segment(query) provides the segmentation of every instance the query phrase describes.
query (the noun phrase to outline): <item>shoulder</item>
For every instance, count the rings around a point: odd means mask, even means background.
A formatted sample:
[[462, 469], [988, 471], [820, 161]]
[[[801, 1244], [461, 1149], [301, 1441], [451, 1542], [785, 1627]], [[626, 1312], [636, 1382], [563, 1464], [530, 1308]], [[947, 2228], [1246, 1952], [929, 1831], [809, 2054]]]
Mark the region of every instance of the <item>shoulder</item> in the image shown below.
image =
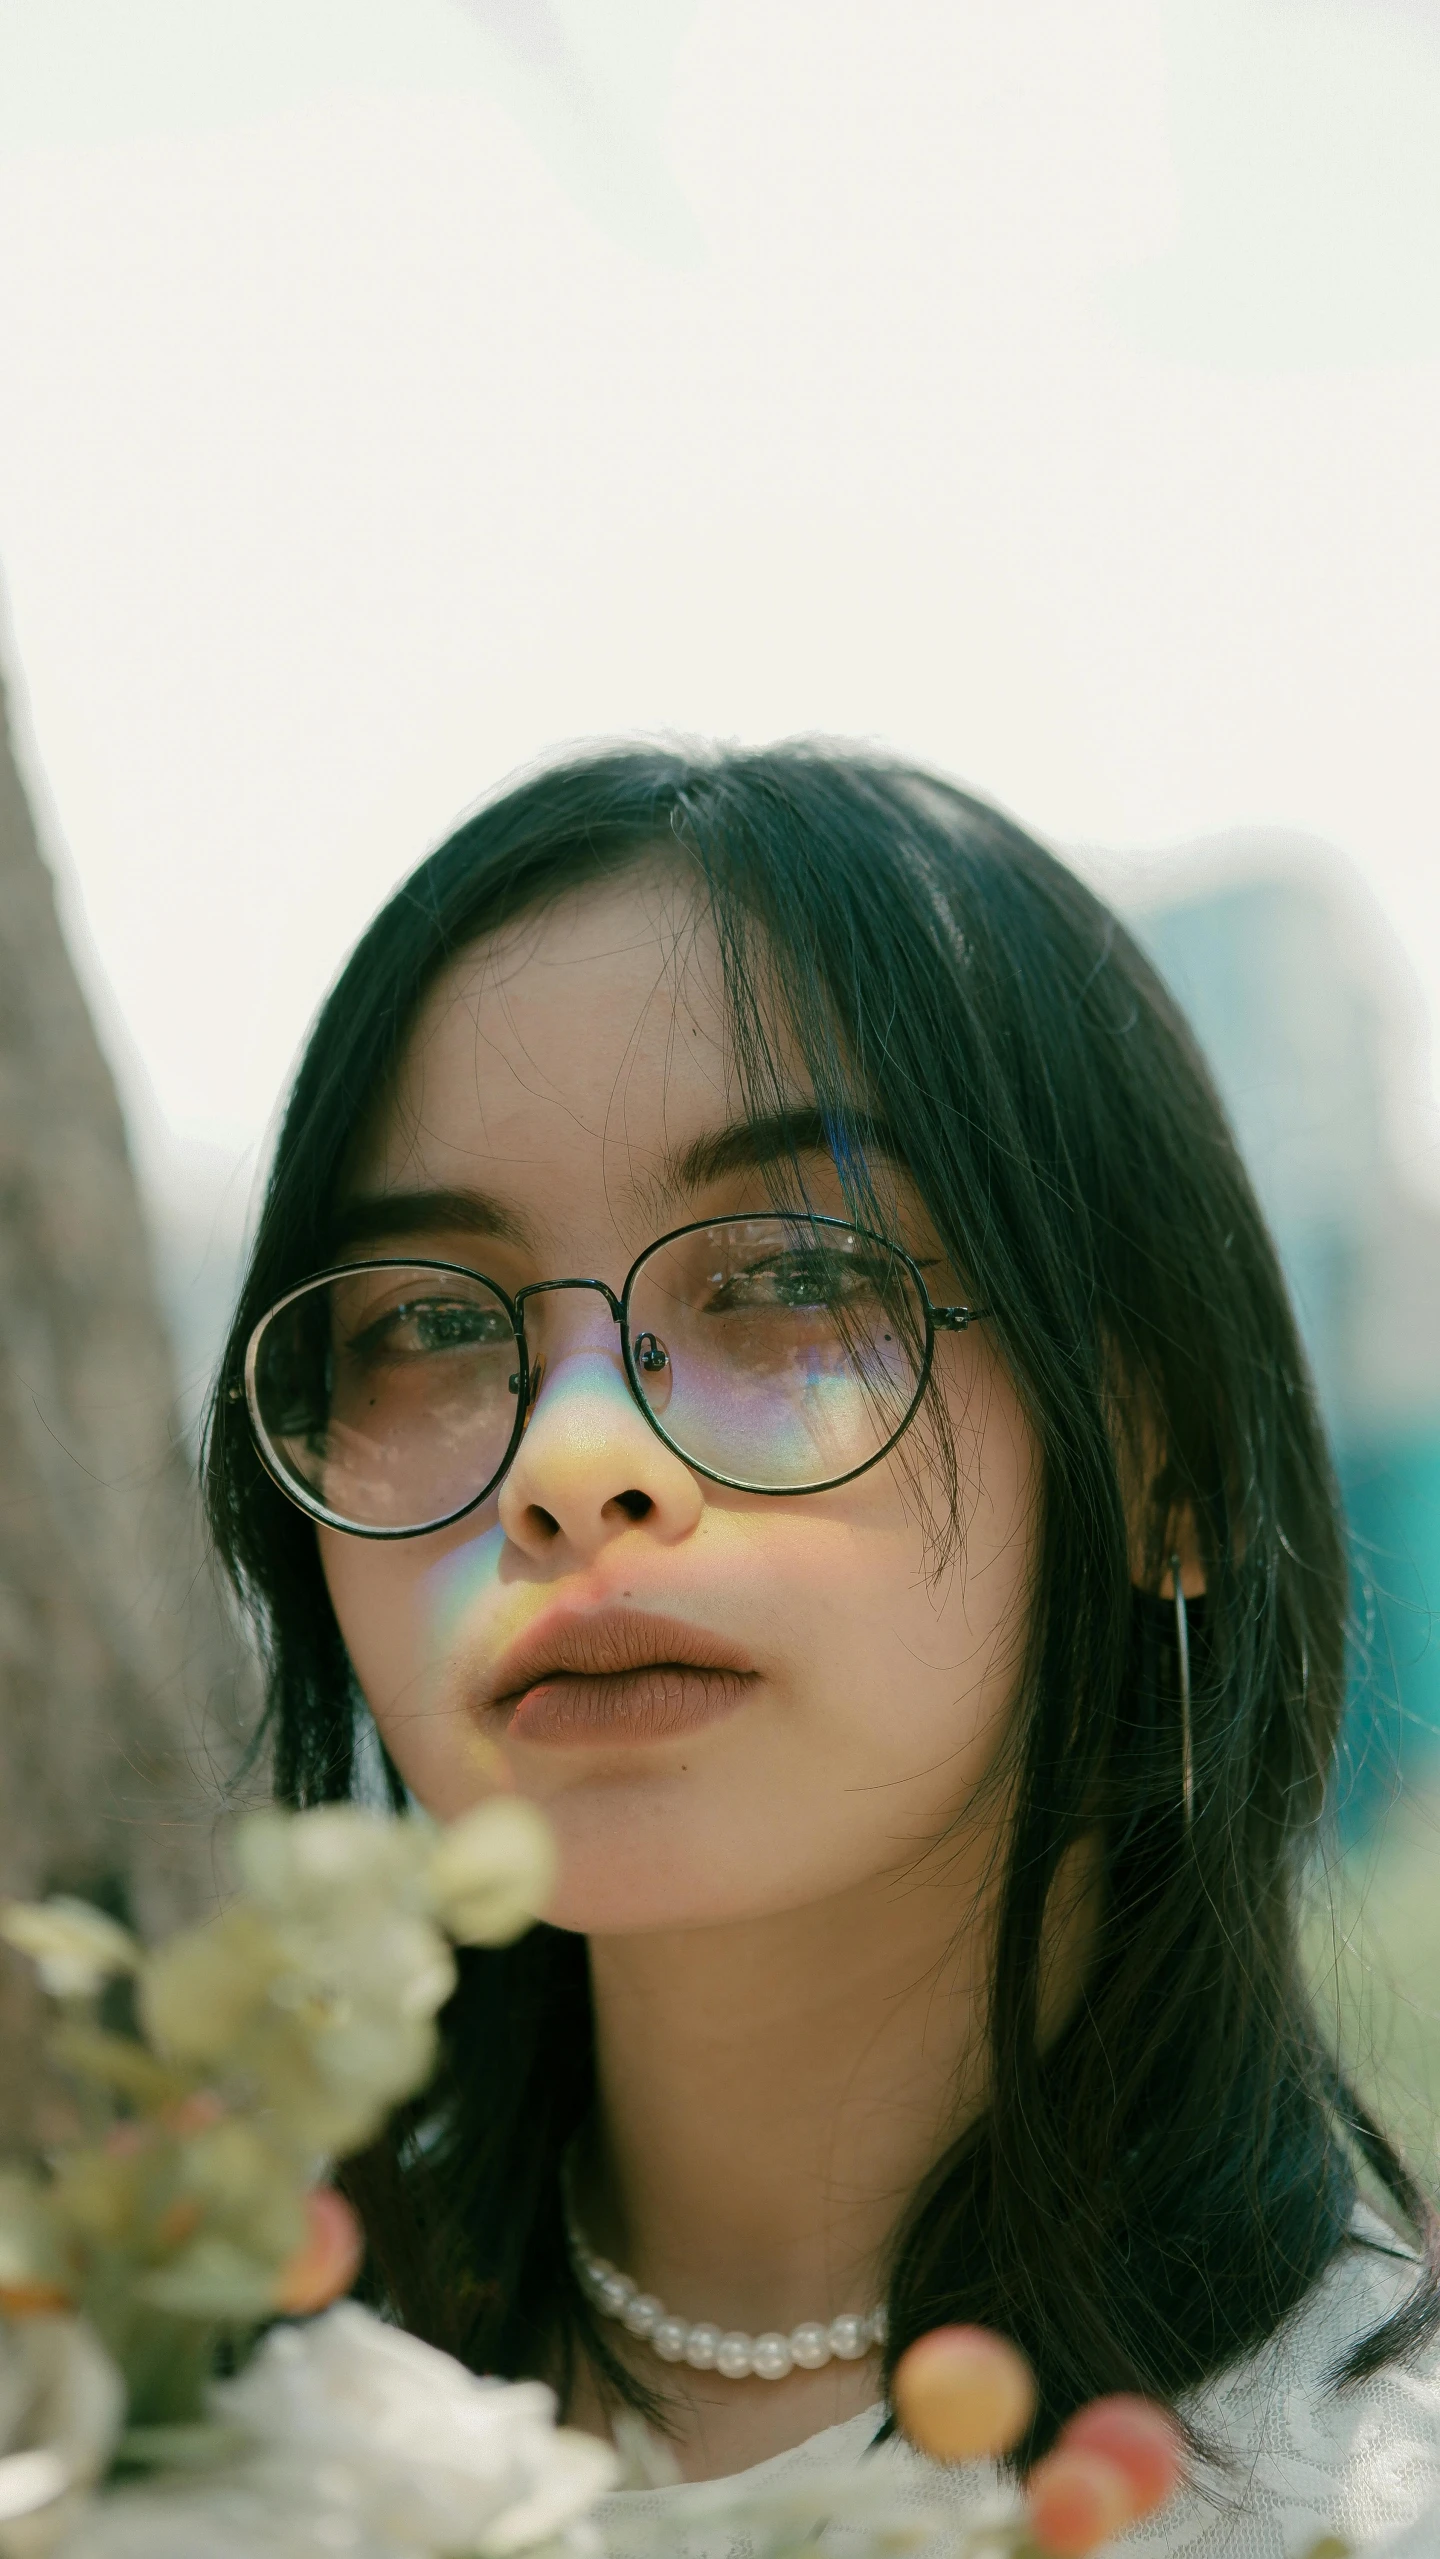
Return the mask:
[[1197, 2428], [1225, 2456], [1221, 2465], [1206, 2469], [1176, 2506], [1130, 2536], [1125, 2549], [1192, 2559], [1283, 2559], [1329, 2532], [1362, 2544], [1416, 2520], [1440, 2503], [1440, 2341], [1362, 2381], [1336, 2385], [1335, 2370], [1356, 2345], [1402, 2307], [1412, 2292], [1420, 2269], [1415, 2251], [1366, 2206], [1359, 2206], [1347, 2241], [1321, 2280], [1266, 2346], [1220, 2376], [1185, 2405]]

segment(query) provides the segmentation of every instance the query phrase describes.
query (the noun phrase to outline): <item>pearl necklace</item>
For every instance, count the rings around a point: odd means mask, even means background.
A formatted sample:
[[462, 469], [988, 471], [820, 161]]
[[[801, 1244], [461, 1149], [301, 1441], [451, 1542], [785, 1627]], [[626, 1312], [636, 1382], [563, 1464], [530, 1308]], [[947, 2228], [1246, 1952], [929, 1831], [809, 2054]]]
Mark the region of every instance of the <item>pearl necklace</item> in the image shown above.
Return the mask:
[[885, 2342], [886, 2316], [883, 2306], [867, 2314], [844, 2314], [826, 2323], [805, 2321], [788, 2333], [773, 2331], [754, 2336], [704, 2321], [692, 2323], [671, 2315], [655, 2295], [640, 2292], [633, 2280], [591, 2249], [572, 2212], [567, 2210], [567, 2237], [575, 2273], [588, 2299], [602, 2316], [620, 2322], [631, 2336], [646, 2343], [659, 2358], [737, 2381], [752, 2376], [778, 2382], [794, 2369], [817, 2370], [833, 2359], [860, 2360]]

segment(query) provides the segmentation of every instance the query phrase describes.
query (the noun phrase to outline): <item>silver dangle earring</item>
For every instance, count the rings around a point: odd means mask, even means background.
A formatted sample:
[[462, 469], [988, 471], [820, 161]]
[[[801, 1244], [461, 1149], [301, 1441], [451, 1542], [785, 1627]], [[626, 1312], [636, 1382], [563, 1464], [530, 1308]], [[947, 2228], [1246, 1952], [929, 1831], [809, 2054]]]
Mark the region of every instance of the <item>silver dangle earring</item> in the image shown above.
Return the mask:
[[1188, 1618], [1178, 1553], [1170, 1557], [1175, 1614], [1181, 1712], [1182, 1764], [1182, 1793], [1185, 1823], [1188, 1832], [1193, 1826], [1194, 1810], [1194, 1779], [1191, 1706], [1191, 1680]]

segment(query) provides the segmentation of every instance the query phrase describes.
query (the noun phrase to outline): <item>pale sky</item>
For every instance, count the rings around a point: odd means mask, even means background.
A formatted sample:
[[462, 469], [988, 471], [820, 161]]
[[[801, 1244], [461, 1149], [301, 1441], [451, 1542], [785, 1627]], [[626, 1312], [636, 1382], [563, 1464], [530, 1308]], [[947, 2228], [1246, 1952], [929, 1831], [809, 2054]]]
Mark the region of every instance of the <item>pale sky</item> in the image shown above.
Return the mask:
[[566, 737], [679, 730], [755, 740], [811, 730], [873, 737], [960, 775], [1063, 845], [1110, 849], [1121, 885], [1164, 889], [1168, 846], [1238, 824], [1309, 830], [1350, 859], [1440, 1010], [1440, 864], [1435, 813], [1440, 542], [1440, 0], [551, 0], [0, 0], [0, 544], [27, 760], [143, 1150], [208, 1146], [237, 1163], [258, 1145], [305, 1024], [356, 931], [409, 865], [500, 777]]

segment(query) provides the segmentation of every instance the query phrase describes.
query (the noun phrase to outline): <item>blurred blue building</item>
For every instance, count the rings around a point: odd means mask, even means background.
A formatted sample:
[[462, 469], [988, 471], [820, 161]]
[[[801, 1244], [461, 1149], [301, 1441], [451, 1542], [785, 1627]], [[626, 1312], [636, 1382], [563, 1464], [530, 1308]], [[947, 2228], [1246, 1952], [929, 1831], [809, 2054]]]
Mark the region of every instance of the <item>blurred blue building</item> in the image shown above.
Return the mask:
[[1401, 955], [1327, 849], [1268, 835], [1197, 847], [1197, 868], [1213, 882], [1131, 919], [1203, 1042], [1287, 1268], [1337, 1454], [1355, 1560], [1351, 1698], [1338, 1801], [1342, 1828], [1353, 1836], [1440, 1753], [1440, 1209], [1406, 1184], [1393, 1131], [1396, 1082], [1418, 1071], [1421, 1010]]

